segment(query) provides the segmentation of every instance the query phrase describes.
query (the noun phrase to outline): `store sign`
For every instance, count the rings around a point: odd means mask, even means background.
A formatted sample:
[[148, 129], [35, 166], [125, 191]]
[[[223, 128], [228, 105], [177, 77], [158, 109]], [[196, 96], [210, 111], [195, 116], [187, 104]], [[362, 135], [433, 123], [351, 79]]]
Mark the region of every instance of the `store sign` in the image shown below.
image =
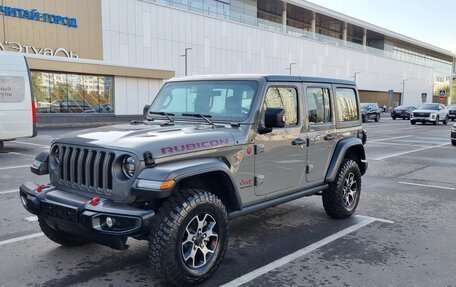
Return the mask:
[[62, 48], [53, 49], [51, 48], [40, 48], [28, 45], [23, 45], [16, 42], [5, 41], [0, 43], [0, 51], [7, 51], [20, 53], [24, 53], [40, 55], [49, 56], [58, 56], [70, 58], [80, 58], [75, 52]]
[[35, 9], [29, 10], [25, 9], [6, 6], [0, 6], [0, 15], [11, 17], [15, 17], [35, 21], [39, 21], [47, 23], [62, 25], [75, 28], [78, 28], [77, 18], [72, 18], [65, 16], [46, 13], [42, 13]]

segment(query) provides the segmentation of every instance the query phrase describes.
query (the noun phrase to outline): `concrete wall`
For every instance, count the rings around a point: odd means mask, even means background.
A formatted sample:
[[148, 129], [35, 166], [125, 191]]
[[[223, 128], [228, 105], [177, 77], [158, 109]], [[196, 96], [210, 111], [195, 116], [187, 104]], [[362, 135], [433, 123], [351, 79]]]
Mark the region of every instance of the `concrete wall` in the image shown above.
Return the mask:
[[162, 84], [162, 80], [134, 78], [120, 77], [115, 77], [114, 81], [115, 89], [114, 101], [115, 113], [117, 115], [141, 115], [143, 112], [143, 108], [146, 104], [150, 104], [158, 92]]
[[433, 70], [427, 67], [351, 50], [305, 39], [272, 32], [249, 26], [139, 0], [102, 0], [103, 56], [106, 61], [132, 65], [142, 65], [157, 69], [175, 70], [177, 75], [183, 75], [185, 69], [183, 57], [180, 57], [186, 47], [190, 47], [188, 62], [189, 75], [202, 74], [237, 73], [267, 73], [286, 74], [290, 62], [297, 63], [293, 67], [293, 74], [354, 79], [355, 72], [360, 72], [357, 77], [359, 88], [363, 90], [387, 92], [390, 88], [397, 92], [402, 92], [402, 79], [407, 78], [403, 103], [418, 105], [421, 101], [421, 93], [426, 92], [432, 95]]

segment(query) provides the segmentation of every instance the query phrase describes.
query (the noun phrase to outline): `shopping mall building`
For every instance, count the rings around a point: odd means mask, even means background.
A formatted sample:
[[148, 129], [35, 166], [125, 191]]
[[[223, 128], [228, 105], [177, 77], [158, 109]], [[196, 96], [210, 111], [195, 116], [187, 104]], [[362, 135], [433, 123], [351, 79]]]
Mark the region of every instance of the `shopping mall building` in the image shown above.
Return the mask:
[[41, 123], [59, 123], [105, 121], [134, 118], [141, 114], [143, 106], [153, 99], [165, 79], [187, 75], [228, 73], [287, 74], [340, 78], [356, 80], [363, 102], [377, 102], [381, 105], [394, 106], [401, 104], [418, 105], [422, 102], [442, 101], [446, 103], [456, 102], [455, 60], [456, 55], [448, 51], [316, 5], [302, 0], [279, 1], [275, 0], [70, 0], [62, 1], [40, 0], [0, 0], [0, 50], [24, 53], [29, 61]]

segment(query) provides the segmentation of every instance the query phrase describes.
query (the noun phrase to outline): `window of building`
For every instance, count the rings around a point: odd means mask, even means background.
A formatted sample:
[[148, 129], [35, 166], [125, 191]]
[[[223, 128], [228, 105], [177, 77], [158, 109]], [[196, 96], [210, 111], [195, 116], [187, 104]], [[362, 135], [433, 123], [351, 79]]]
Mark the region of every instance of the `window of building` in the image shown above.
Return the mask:
[[359, 120], [358, 104], [357, 106], [356, 94], [354, 89], [346, 88], [337, 88], [336, 91], [337, 108], [338, 114], [338, 120], [342, 122], [343, 121], [348, 121]]
[[40, 113], [113, 113], [113, 76], [107, 76], [85, 75], [41, 72], [32, 72], [32, 83], [36, 101], [37, 111]]
[[307, 105], [309, 124], [318, 124], [330, 122], [332, 121], [331, 114], [330, 93], [328, 88], [307, 88]]
[[280, 87], [277, 86], [273, 87], [269, 87], [266, 95], [264, 104], [265, 108], [280, 108], [284, 109], [286, 118], [285, 122], [285, 126], [294, 126], [298, 124], [298, 112], [297, 89], [290, 87]]

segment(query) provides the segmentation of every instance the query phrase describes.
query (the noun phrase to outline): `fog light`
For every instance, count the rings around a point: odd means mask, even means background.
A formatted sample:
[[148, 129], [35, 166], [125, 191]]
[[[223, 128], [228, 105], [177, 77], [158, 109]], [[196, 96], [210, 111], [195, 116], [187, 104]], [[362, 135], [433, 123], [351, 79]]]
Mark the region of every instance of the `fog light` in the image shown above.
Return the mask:
[[20, 198], [22, 203], [24, 207], [27, 207], [27, 201], [25, 197], [21, 195]]
[[108, 228], [112, 228], [114, 225], [114, 219], [110, 217], [106, 217], [106, 224]]

